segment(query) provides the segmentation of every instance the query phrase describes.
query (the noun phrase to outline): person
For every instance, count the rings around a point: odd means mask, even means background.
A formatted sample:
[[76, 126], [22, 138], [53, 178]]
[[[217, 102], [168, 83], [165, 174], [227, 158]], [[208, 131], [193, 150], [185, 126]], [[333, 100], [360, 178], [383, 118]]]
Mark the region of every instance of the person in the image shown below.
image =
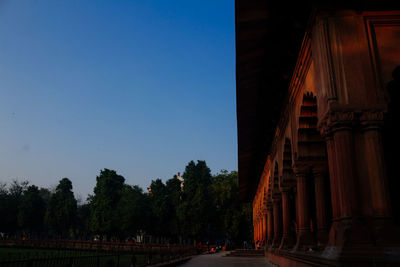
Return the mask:
[[196, 248], [197, 252], [197, 254], [200, 254], [202, 251], [202, 245], [201, 241], [199, 241]]

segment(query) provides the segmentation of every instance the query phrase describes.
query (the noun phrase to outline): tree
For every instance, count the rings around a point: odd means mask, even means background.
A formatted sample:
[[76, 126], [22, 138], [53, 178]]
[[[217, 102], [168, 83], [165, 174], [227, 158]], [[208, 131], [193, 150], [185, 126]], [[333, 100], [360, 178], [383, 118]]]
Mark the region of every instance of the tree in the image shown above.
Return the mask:
[[167, 201], [166, 187], [160, 178], [155, 180], [151, 182], [150, 189], [151, 187], [151, 193], [149, 197], [151, 202], [151, 207], [154, 218], [153, 222], [158, 222], [153, 225], [151, 233], [158, 236], [164, 236], [168, 234], [168, 230], [166, 226], [167, 226], [169, 217], [169, 209]]
[[2, 200], [3, 204], [2, 213], [7, 215], [2, 218], [1, 223], [2, 227], [1, 230], [10, 234], [12, 234], [16, 232], [18, 228], [18, 207], [20, 206], [20, 202], [24, 191], [26, 190], [29, 183], [26, 181], [20, 182], [14, 179], [7, 190], [4, 184], [2, 190], [3, 191], [2, 196]]
[[88, 232], [89, 227], [90, 209], [90, 205], [87, 203], [79, 203], [78, 201], [77, 208], [75, 224], [75, 231], [76, 235], [82, 238], [87, 238], [89, 231]]
[[216, 222], [215, 220], [217, 236], [240, 244], [244, 240], [252, 240], [251, 220], [252, 216], [251, 205], [248, 203], [241, 203], [239, 199], [238, 177], [238, 173], [235, 171], [228, 173], [225, 169], [212, 178], [211, 190], [216, 213], [215, 214]]
[[56, 188], [55, 193], [50, 197], [46, 213], [45, 220], [47, 225], [50, 232], [55, 233], [62, 236], [69, 235], [72, 230], [73, 229], [77, 212], [77, 202], [72, 191], [72, 182], [67, 178], [62, 178]]
[[177, 214], [179, 206], [181, 203], [181, 188], [180, 183], [176, 175], [171, 179], [167, 180], [166, 185], [166, 201], [168, 205], [168, 214], [167, 212], [168, 220], [166, 230], [168, 228], [169, 236], [173, 242], [178, 242], [178, 239], [181, 234], [180, 229], [181, 227], [178, 218]]
[[5, 218], [7, 214], [8, 210], [8, 192], [6, 188], [6, 184], [4, 183], [0, 183], [0, 214], [2, 215], [2, 219], [0, 221], [0, 232], [4, 232], [7, 228], [7, 221]]
[[213, 207], [212, 205], [211, 196], [209, 192], [209, 187], [211, 180], [211, 174], [210, 170], [207, 166], [205, 161], [201, 161], [199, 160], [196, 165], [193, 161], [189, 162], [185, 169], [183, 176], [185, 180], [185, 184], [182, 199], [182, 203], [178, 209], [178, 215], [185, 234], [192, 238], [199, 239], [209, 239], [211, 223], [211, 216]]
[[123, 185], [122, 195], [118, 206], [121, 232], [123, 236], [128, 237], [134, 236], [140, 230], [146, 230], [151, 222], [151, 208], [147, 197], [143, 194], [143, 190], [137, 185], [133, 186], [127, 185]]
[[32, 233], [40, 233], [43, 229], [43, 221], [46, 208], [45, 203], [41, 196], [40, 196], [38, 187], [34, 185], [30, 185], [27, 189], [23, 194], [19, 205], [18, 214], [18, 225], [23, 229], [27, 231], [31, 234]]
[[90, 224], [90, 229], [96, 233], [106, 235], [106, 238], [111, 236], [120, 234], [118, 211], [117, 207], [121, 197], [125, 179], [121, 176], [117, 174], [114, 170], [105, 169], [100, 171], [100, 175], [96, 177], [96, 185], [94, 189], [94, 194], [91, 198], [90, 205], [91, 209]]

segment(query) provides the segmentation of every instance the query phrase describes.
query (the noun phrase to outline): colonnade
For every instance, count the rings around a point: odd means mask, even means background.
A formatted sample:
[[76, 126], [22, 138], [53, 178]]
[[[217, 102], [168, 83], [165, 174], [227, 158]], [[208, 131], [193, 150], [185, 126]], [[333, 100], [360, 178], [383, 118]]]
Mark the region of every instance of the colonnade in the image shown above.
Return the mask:
[[[290, 174], [273, 171], [269, 172], [274, 174], [265, 178], [271, 182], [263, 192], [261, 208], [255, 210], [254, 222], [255, 240], [264, 245], [268, 249], [287, 249], [297, 251], [323, 250], [328, 251], [333, 249], [345, 255], [350, 250], [353, 256], [355, 249], [361, 253], [377, 243], [395, 241], [390, 235], [393, 231], [390, 205], [383, 153], [381, 130], [383, 123], [383, 114], [378, 112], [366, 111], [359, 113], [331, 112], [327, 120], [322, 123], [319, 132], [325, 148], [325, 157], [297, 157], [290, 168], [284, 168], [283, 172], [290, 170]], [[270, 162], [276, 162], [275, 169], [280, 164], [279, 160], [271, 158]], [[307, 155], [313, 154], [308, 150]], [[269, 162], [270, 167], [275, 165]]]

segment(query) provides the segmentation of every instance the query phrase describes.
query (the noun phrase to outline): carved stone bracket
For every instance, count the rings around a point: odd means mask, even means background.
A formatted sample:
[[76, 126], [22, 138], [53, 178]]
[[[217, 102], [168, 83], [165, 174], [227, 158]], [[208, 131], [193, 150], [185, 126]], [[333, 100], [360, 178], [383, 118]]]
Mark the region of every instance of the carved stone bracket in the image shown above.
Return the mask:
[[363, 127], [364, 130], [381, 129], [383, 125], [384, 115], [383, 111], [365, 111], [367, 112], [363, 112], [360, 117], [360, 122]]
[[268, 200], [266, 203], [265, 209], [268, 211], [271, 211], [273, 207], [273, 203], [272, 200]]
[[383, 110], [330, 110], [327, 114], [319, 123], [318, 127], [322, 136], [329, 138], [332, 133], [336, 131], [340, 130], [344, 128], [348, 129], [350, 128], [361, 127], [365, 129], [374, 128], [372, 129], [381, 128], [383, 124], [384, 114]]
[[323, 176], [328, 174], [329, 170], [328, 164], [325, 160], [324, 162], [314, 163], [312, 167], [312, 172], [316, 178], [317, 177]]
[[321, 134], [324, 136], [329, 135], [333, 132], [338, 130], [342, 128], [352, 128], [356, 122], [357, 117], [354, 111], [330, 111], [321, 124], [320, 128], [322, 128]]
[[293, 169], [294, 173], [296, 177], [303, 177], [310, 173], [312, 165], [311, 163], [312, 162], [299, 160], [295, 162]]

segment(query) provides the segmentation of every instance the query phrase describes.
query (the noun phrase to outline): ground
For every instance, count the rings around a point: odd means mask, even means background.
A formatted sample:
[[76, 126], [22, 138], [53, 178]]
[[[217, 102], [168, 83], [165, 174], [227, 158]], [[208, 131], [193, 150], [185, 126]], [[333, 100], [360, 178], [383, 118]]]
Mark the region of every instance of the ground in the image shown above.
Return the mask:
[[267, 262], [267, 260], [263, 257], [252, 258], [248, 257], [226, 257], [227, 252], [223, 252], [215, 254], [206, 254], [194, 257], [183, 265], [179, 265], [182, 267], [225, 267], [236, 266], [263, 267], [270, 267], [274, 266]]

